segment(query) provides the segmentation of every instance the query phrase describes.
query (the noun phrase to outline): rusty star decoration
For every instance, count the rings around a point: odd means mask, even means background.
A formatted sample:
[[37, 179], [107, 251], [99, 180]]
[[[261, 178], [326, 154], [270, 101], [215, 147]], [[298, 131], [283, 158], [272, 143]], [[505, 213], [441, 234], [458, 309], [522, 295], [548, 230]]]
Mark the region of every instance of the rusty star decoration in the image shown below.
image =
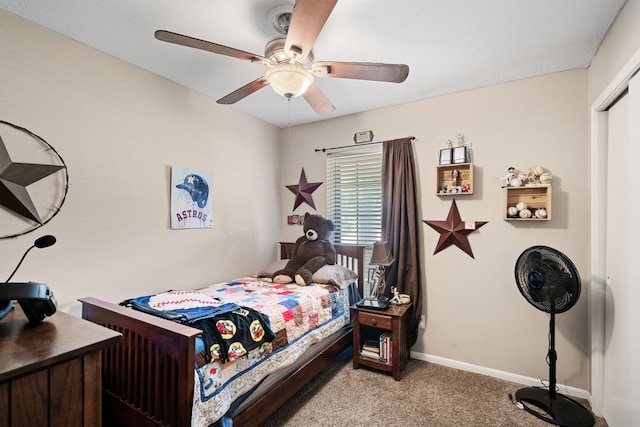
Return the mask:
[[6, 146], [0, 136], [0, 205], [3, 206], [19, 215], [32, 220], [42, 225], [42, 220], [39, 215], [31, 197], [26, 188], [31, 184], [40, 180], [64, 168], [64, 166], [26, 163], [15, 163], [11, 161]]
[[454, 199], [453, 201], [446, 221], [426, 220], [422, 221], [440, 233], [440, 237], [436, 245], [434, 255], [446, 248], [452, 245], [457, 246], [470, 256], [474, 258], [467, 236], [471, 233], [487, 223], [487, 221], [474, 222], [462, 221]]
[[304, 202], [310, 205], [314, 209], [316, 209], [312, 196], [312, 194], [323, 182], [308, 183], [304, 169], [303, 167], [300, 176], [298, 185], [289, 185], [285, 186], [296, 196], [293, 209], [294, 210]]

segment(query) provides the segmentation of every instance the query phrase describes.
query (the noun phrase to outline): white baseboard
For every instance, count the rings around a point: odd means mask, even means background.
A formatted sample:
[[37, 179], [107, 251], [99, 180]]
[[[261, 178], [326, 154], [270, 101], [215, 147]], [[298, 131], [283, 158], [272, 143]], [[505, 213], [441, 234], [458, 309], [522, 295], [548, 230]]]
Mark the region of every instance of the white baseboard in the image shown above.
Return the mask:
[[[508, 381], [527, 386], [542, 386], [541, 380], [507, 372], [497, 370], [437, 356], [411, 351], [411, 358], [462, 370], [489, 376], [503, 380]], [[591, 396], [587, 390], [580, 389], [560, 384], [557, 384], [558, 392], [570, 396], [585, 399], [590, 402]], [[544, 384], [548, 386], [548, 379], [544, 379]]]

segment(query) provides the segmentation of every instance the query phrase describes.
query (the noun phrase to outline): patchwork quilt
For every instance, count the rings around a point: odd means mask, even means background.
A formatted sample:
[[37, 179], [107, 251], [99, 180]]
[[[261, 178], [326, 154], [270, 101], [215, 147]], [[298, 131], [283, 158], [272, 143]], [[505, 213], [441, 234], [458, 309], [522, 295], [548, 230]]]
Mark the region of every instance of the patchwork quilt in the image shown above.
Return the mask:
[[[299, 286], [295, 284], [273, 284], [270, 279], [251, 276], [229, 282], [216, 284], [194, 291], [176, 291], [175, 295], [168, 293], [145, 297], [142, 305], [155, 305], [151, 310], [165, 311], [160, 315], [203, 329], [204, 353], [198, 356], [192, 417], [192, 426], [208, 426], [223, 417], [236, 399], [249, 391], [268, 375], [295, 362], [310, 346], [333, 334], [349, 324], [349, 288], [340, 289], [332, 285], [312, 284], [308, 286]], [[186, 307], [181, 307], [177, 300], [185, 300]], [[130, 300], [127, 304], [139, 309], [134, 301]]]

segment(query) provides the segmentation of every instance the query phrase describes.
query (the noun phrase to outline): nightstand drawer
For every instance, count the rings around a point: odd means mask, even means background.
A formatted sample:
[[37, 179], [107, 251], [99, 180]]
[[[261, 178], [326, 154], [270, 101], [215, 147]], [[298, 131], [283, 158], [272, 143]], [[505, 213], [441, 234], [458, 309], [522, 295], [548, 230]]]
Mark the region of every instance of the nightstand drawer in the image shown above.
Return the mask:
[[358, 316], [360, 324], [380, 328], [387, 329], [391, 329], [391, 316], [380, 315], [372, 313], [360, 311]]

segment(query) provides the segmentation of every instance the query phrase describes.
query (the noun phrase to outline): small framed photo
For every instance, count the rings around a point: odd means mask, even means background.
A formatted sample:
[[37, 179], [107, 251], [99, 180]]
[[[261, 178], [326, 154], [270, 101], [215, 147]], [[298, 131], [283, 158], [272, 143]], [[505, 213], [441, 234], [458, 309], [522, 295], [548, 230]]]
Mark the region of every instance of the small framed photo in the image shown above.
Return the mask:
[[467, 146], [458, 146], [453, 148], [453, 163], [456, 164], [463, 163], [467, 163], [469, 160]]
[[440, 149], [438, 152], [438, 156], [439, 164], [442, 165], [448, 165], [452, 163], [452, 148], [443, 148], [445, 149]]
[[304, 221], [304, 215], [288, 215], [287, 218], [287, 224], [290, 225], [303, 225]]

